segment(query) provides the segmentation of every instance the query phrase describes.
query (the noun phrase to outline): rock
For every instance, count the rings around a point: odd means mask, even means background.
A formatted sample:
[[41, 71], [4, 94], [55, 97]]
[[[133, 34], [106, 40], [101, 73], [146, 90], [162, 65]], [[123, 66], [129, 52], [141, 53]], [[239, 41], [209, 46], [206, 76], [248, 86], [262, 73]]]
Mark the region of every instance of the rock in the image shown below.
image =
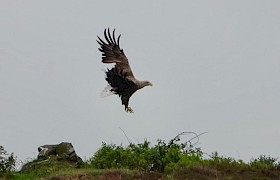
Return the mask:
[[41, 166], [45, 163], [50, 162], [54, 163], [60, 161], [64, 161], [71, 164], [76, 167], [83, 165], [83, 161], [82, 160], [76, 153], [72, 144], [66, 142], [62, 142], [62, 143], [54, 145], [47, 145], [39, 146], [38, 149], [39, 153], [36, 160], [27, 163], [22, 166], [21, 171], [22, 172], [28, 172], [36, 167]]
[[59, 145], [44, 145], [39, 147], [38, 146], [38, 151], [39, 153], [37, 157], [38, 160], [42, 160], [46, 159], [50, 156], [52, 155], [56, 155], [56, 147]]
[[81, 158], [77, 155], [72, 144], [71, 143], [63, 142], [62, 143], [55, 145], [45, 145], [38, 147], [39, 154], [38, 155], [38, 160], [44, 160], [48, 158], [52, 155], [55, 156], [59, 156], [65, 158], [70, 161], [72, 161], [76, 163], [81, 163], [83, 162]]

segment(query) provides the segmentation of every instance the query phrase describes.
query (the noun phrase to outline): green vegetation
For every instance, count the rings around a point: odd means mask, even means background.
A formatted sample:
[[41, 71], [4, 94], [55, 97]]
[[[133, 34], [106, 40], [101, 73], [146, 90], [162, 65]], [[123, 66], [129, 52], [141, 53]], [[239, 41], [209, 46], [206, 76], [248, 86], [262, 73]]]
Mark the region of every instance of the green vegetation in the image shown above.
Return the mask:
[[166, 143], [164, 140], [158, 140], [155, 146], [145, 139], [143, 143], [135, 144], [131, 143], [127, 146], [118, 146], [114, 144], [109, 144], [103, 143], [101, 148], [95, 153], [91, 159], [81, 164], [65, 161], [62, 157], [54, 156], [42, 161], [35, 160], [30, 162], [23, 166], [23, 172], [14, 172], [15, 163], [15, 159], [12, 154], [7, 157], [2, 155], [7, 155], [3, 147], [1, 148], [0, 165], [0, 178], [7, 179], [98, 179], [179, 179], [270, 179], [279, 179], [280, 175], [280, 164], [277, 159], [269, 156], [262, 155], [258, 158], [252, 160], [248, 163], [228, 157], [224, 157], [215, 152], [205, 158], [205, 154], [198, 148], [194, 147], [196, 143], [191, 143], [192, 139], [186, 142], [181, 143], [180, 137], [183, 133]]
[[146, 140], [140, 144], [134, 144], [130, 143], [127, 147], [118, 146], [110, 144], [110, 145], [103, 143], [102, 147], [98, 150], [90, 161], [90, 163], [94, 168], [101, 169], [122, 168], [133, 169], [143, 171], [153, 171], [163, 173], [168, 165], [176, 163], [180, 163], [178, 162], [185, 157], [192, 158], [191, 162], [197, 162], [198, 159], [202, 159], [203, 154], [199, 148], [193, 148], [186, 143], [179, 143], [180, 139], [178, 135], [167, 144], [162, 140], [158, 140], [156, 146], [151, 146], [150, 142]]
[[2, 145], [1, 147], [0, 145], [0, 175], [4, 173], [8, 173], [14, 170], [15, 169], [16, 161], [15, 156], [14, 158], [13, 152], [11, 155], [7, 154], [7, 153]]

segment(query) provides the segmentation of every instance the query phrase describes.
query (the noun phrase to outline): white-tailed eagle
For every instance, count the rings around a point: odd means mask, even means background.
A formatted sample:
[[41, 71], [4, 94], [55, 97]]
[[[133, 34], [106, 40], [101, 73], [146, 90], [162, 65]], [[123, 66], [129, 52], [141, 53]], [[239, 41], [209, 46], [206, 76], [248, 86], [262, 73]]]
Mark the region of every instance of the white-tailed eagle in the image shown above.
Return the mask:
[[107, 41], [103, 41], [103, 40], [97, 36], [98, 38], [97, 42], [102, 46], [98, 49], [102, 52], [102, 63], [115, 63], [114, 67], [106, 71], [106, 76], [105, 78], [109, 85], [109, 90], [111, 93], [119, 95], [124, 106], [126, 111], [131, 113], [134, 111], [128, 106], [130, 97], [138, 90], [146, 86], [153, 86], [149, 81], [140, 81], [135, 78], [131, 69], [127, 58], [124, 53], [124, 51], [120, 48], [119, 43], [120, 37], [121, 35], [118, 36], [117, 41], [115, 38], [115, 29], [111, 36], [109, 28], [104, 30], [104, 36]]

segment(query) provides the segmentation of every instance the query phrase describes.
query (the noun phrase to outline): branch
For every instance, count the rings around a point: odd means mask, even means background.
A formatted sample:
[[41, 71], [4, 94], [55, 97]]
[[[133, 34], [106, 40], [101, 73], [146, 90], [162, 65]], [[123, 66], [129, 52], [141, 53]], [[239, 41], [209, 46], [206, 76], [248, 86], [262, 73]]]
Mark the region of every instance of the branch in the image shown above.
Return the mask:
[[131, 143], [131, 142], [123, 129], [119, 127], [120, 130], [122, 131], [126, 138], [130, 145]]

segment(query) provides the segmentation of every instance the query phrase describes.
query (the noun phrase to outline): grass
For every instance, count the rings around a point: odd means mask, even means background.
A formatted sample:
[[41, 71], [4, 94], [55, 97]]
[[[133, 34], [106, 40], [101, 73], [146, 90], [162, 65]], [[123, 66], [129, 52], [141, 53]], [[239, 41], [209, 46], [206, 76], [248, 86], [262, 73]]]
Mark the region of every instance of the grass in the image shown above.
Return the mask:
[[207, 179], [211, 180], [218, 179], [247, 179], [252, 179], [256, 180], [267, 179], [279, 179], [280, 175], [279, 169], [253, 169], [247, 168], [247, 169], [227, 167], [229, 168], [221, 170], [215, 167], [199, 165], [193, 165], [195, 166], [183, 167], [179, 167], [170, 173], [146, 172], [141, 171], [137, 170], [125, 169], [95, 169], [87, 167], [81, 168], [62, 169], [53, 171], [48, 173], [36, 173], [32, 172], [26, 173], [12, 172], [2, 177], [2, 179], [27, 180], [42, 179], [46, 180], [65, 179], [129, 179], [171, 179], [169, 180], [178, 179]]

